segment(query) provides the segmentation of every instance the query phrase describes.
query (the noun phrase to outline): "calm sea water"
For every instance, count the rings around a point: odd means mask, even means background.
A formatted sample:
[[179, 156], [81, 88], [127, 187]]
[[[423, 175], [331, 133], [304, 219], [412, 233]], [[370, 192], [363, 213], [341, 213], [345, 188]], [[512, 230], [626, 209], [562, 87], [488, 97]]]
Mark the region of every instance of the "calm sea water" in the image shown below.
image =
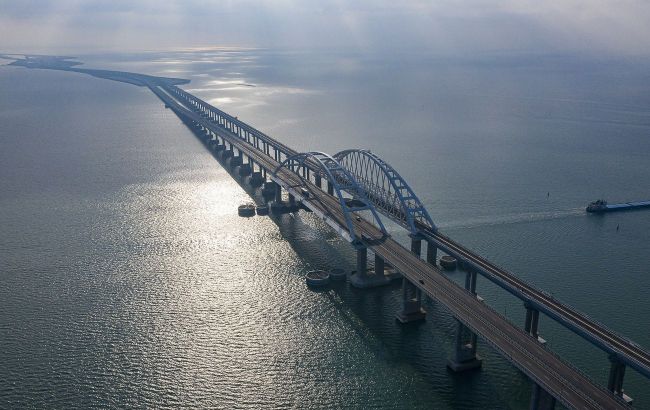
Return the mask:
[[[360, 292], [343, 285], [315, 294], [304, 287], [304, 274], [312, 268], [353, 267], [353, 250], [308, 215], [239, 219], [235, 207], [249, 198], [244, 188], [228, 174], [171, 112], [146, 89], [70, 73], [0, 67], [0, 408], [75, 407], [359, 408], [526, 409], [531, 388], [526, 378], [482, 342], [483, 370], [458, 376], [445, 370], [455, 323], [443, 306], [427, 301], [428, 320], [423, 325], [402, 327], [393, 318], [399, 304], [399, 286]], [[587, 217], [583, 211], [585, 204], [602, 196], [611, 201], [650, 199], [650, 90], [647, 61], [617, 61], [560, 56], [508, 55], [460, 59], [405, 53], [391, 56], [251, 50], [229, 51], [211, 50], [160, 54], [83, 56], [86, 65], [192, 79], [186, 89], [299, 150], [337, 151], [352, 147], [370, 148], [397, 168], [425, 202], [434, 220], [448, 235], [650, 349], [650, 279], [648, 273], [650, 211]], [[603, 384], [609, 367], [606, 355], [544, 317], [539, 326], [550, 347]], [[477, 289], [487, 302], [517, 323], [524, 322], [521, 303], [480, 278]], [[624, 386], [639, 408], [650, 408], [650, 383], [629, 369]], [[393, 235], [406, 241], [407, 235], [395, 228]]]

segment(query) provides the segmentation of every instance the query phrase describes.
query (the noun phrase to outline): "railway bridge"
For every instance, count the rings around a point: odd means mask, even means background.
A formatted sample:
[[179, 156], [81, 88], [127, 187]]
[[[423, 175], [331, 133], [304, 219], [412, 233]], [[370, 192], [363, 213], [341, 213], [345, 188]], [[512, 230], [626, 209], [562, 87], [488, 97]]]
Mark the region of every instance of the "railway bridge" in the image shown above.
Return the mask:
[[[426, 313], [422, 308], [423, 295], [427, 295], [445, 306], [458, 322], [453, 352], [448, 361], [448, 368], [460, 372], [481, 367], [481, 359], [476, 352], [479, 338], [498, 352], [533, 381], [530, 409], [553, 409], [557, 401], [571, 409], [628, 409], [632, 400], [624, 394], [623, 384], [626, 367], [650, 378], [650, 353], [640, 346], [473, 252], [440, 232], [423, 204], [409, 185], [389, 163], [368, 150], [345, 150], [332, 155], [320, 152], [297, 152], [284, 144], [178, 87], [184, 81], [116, 71], [91, 70], [39, 61], [21, 65], [20, 60], [15, 65], [73, 71], [147, 87], [170, 109], [195, 132], [208, 148], [239, 169], [240, 175], [250, 175], [248, 181], [273, 196], [272, 206], [281, 211], [303, 208], [314, 213], [355, 248], [357, 266], [353, 284], [363, 287], [383, 281], [385, 268], [389, 266], [402, 274], [402, 303], [396, 319], [404, 323], [423, 319]], [[541, 312], [607, 353], [611, 363], [607, 386], [600, 386], [547, 348], [540, 335], [539, 322]], [[476, 293], [477, 274], [483, 276], [520, 299], [527, 315], [522, 326], [516, 326], [486, 304]], [[466, 273], [465, 287], [460, 286], [443, 275], [437, 266], [438, 252], [452, 256], [458, 260]], [[410, 247], [405, 247], [392, 238], [385, 228], [381, 218], [387, 218], [407, 230], [410, 238]], [[368, 253], [374, 254], [374, 272], [368, 270]]]

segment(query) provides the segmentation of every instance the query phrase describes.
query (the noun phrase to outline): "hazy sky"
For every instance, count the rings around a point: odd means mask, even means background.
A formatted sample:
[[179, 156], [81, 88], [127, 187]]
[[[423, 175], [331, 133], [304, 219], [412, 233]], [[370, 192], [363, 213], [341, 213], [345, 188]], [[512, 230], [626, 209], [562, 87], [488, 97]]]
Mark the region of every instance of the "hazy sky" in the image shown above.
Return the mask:
[[478, 0], [474, 1], [448, 0], [411, 1], [377, 0], [248, 0], [238, 1], [166, 0], [0, 0], [0, 52], [78, 52], [116, 50], [141, 50], [224, 46], [357, 49], [387, 51], [408, 48], [421, 48], [438, 53], [508, 52], [513, 51], [542, 52], [576, 52], [624, 55], [648, 55], [650, 51], [650, 2], [646, 0]]

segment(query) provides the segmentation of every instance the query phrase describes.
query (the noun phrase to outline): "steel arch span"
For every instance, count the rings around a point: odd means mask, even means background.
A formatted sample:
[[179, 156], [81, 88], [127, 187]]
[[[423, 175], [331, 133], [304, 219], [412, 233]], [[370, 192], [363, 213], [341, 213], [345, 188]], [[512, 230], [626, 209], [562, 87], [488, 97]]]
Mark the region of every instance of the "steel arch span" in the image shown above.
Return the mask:
[[[274, 171], [274, 176], [282, 168], [286, 168], [305, 180], [309, 180], [309, 169], [315, 176], [326, 179], [331, 184], [333, 192], [338, 199], [344, 214], [346, 224], [351, 238], [359, 240], [362, 238], [356, 236], [353, 222], [354, 212], [361, 211], [370, 211], [376, 223], [384, 235], [389, 236], [373, 203], [368, 198], [363, 188], [350, 173], [336, 160], [328, 154], [321, 152], [307, 152], [293, 155], [284, 160]], [[343, 193], [348, 193], [352, 198], [345, 197]]]
[[410, 230], [411, 234], [416, 235], [423, 228], [436, 231], [437, 229], [427, 210], [411, 188], [395, 169], [379, 157], [368, 150], [352, 149], [339, 152], [333, 156], [358, 182], [362, 186], [370, 200], [380, 212], [399, 224]]

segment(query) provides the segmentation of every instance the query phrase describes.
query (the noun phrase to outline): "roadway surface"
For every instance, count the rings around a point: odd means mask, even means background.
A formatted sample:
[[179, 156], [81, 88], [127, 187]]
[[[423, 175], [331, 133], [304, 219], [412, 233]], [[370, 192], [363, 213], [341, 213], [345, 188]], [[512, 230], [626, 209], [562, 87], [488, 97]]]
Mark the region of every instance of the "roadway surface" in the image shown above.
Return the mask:
[[[548, 350], [535, 339], [508, 321], [468, 292], [457, 285], [440, 273], [436, 267], [426, 262], [391, 238], [386, 238], [379, 229], [364, 219], [354, 221], [355, 231], [367, 238], [366, 245], [399, 271], [410, 281], [431, 297], [446, 306], [456, 318], [481, 337], [539, 385], [566, 406], [578, 409], [625, 409], [629, 407], [609, 392], [595, 384], [584, 375]], [[249, 144], [230, 131], [206, 119], [182, 105], [167, 92], [154, 84], [149, 84], [150, 89], [169, 107], [181, 117], [191, 120], [216, 133], [258, 164], [268, 170], [275, 170], [280, 164], [260, 150]], [[282, 167], [275, 176], [287, 186], [297, 186], [306, 185], [310, 192], [307, 207], [314, 208], [336, 221], [342, 226], [346, 226], [344, 215], [337, 198], [327, 194], [318, 187], [304, 180], [289, 170]]]

